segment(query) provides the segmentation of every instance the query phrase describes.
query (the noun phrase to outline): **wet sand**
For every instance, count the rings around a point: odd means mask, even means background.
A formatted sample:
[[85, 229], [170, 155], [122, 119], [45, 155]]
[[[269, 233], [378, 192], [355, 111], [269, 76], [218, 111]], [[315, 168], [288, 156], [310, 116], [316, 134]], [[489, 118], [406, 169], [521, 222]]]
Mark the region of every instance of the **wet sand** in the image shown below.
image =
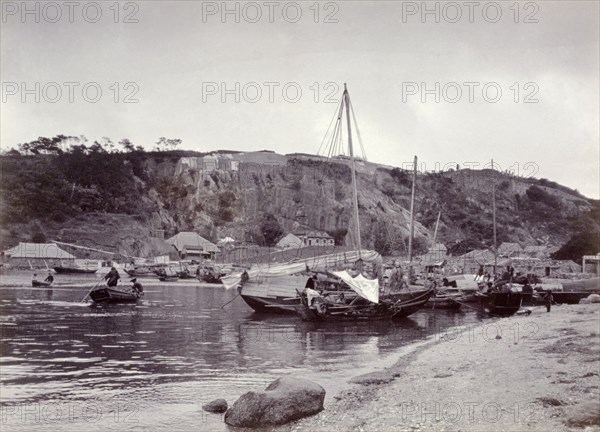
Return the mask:
[[488, 320], [481, 324], [459, 328], [425, 341], [411, 353], [404, 356], [391, 368], [353, 378], [353, 388], [342, 393], [318, 415], [278, 428], [282, 431], [474, 431], [478, 432], [507, 431], [600, 431], [600, 304], [554, 306], [549, 314], [544, 307], [533, 307], [531, 315]]

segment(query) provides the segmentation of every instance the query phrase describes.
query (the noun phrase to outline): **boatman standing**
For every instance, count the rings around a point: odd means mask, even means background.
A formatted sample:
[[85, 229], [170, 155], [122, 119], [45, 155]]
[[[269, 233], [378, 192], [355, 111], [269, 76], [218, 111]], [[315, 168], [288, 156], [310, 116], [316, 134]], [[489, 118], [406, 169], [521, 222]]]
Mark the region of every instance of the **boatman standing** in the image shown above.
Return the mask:
[[118, 272], [114, 266], [113, 266], [109, 272], [105, 275], [104, 279], [107, 280], [107, 286], [109, 287], [113, 287], [117, 286], [118, 281], [120, 278], [120, 276]]

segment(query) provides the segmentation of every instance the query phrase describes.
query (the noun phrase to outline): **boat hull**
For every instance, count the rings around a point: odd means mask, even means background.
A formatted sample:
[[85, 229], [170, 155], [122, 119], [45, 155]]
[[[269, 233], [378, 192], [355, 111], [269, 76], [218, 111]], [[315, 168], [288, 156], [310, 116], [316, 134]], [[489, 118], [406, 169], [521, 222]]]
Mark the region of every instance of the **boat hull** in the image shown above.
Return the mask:
[[210, 275], [206, 275], [204, 276], [199, 276], [197, 277], [200, 282], [204, 283], [217, 284], [221, 284], [223, 283], [221, 279], [217, 277]]
[[102, 288], [94, 290], [90, 293], [90, 296], [95, 303], [136, 303], [139, 298], [137, 295], [109, 288]]
[[50, 282], [42, 281], [32, 280], [32, 287], [49, 287], [53, 284]]
[[479, 294], [480, 302], [484, 311], [493, 316], [510, 316], [515, 314], [521, 307], [523, 299], [523, 294], [519, 292], [493, 292], [488, 294]]
[[[427, 309], [439, 309], [452, 310], [456, 310], [460, 309], [462, 305], [458, 302], [451, 298], [445, 297], [431, 297], [427, 303], [423, 306]], [[458, 299], [457, 300], [462, 302], [462, 300]]]
[[266, 278], [256, 278], [255, 280], [249, 281], [241, 288], [240, 294], [242, 298], [251, 308], [260, 313], [283, 314], [296, 313], [296, 307], [301, 304], [298, 290], [302, 290], [305, 286], [308, 278], [304, 276], [285, 275], [281, 276]]
[[[564, 304], [579, 304], [580, 300], [589, 296], [592, 292], [566, 292], [568, 291], [559, 292], [553, 291], [552, 294], [555, 303]], [[542, 296], [541, 302], [543, 303], [543, 296], [545, 293], [540, 295]]]
[[162, 282], [174, 282], [179, 280], [179, 277], [177, 276], [159, 276], [158, 279]]
[[55, 267], [53, 268], [56, 273], [63, 274], [92, 274], [96, 273], [98, 269], [86, 269], [70, 267]]
[[300, 306], [301, 302], [299, 297], [293, 298], [293, 299], [281, 297], [265, 297], [251, 296], [241, 294], [241, 298], [255, 311], [259, 313], [288, 314], [292, 314], [296, 313], [296, 307]]
[[303, 302], [295, 308], [297, 313], [303, 321], [325, 321], [332, 322], [355, 321], [368, 321], [398, 319], [406, 317], [414, 313], [423, 307], [427, 302], [433, 293], [433, 290], [424, 290], [404, 293], [395, 293], [389, 296], [383, 296], [378, 304], [367, 303], [354, 306], [330, 305], [324, 310], [319, 310], [308, 307], [306, 303]]
[[129, 276], [134, 277], [139, 277], [143, 276], [154, 275], [155, 274], [153, 270], [149, 269], [126, 269], [125, 271]]

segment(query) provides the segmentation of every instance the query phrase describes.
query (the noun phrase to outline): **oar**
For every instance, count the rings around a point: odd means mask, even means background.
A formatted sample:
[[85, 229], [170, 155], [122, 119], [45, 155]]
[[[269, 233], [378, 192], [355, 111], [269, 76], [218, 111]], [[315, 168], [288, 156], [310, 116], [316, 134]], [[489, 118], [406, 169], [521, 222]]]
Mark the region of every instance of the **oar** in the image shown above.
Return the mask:
[[96, 283], [90, 290], [86, 295], [81, 301], [82, 303], [89, 295], [102, 281], [102, 279]]
[[240, 294], [237, 294], [234, 298], [222, 305], [221, 308], [222, 309], [227, 305], [234, 301], [239, 295], [240, 297]]
[[475, 309], [476, 310], [480, 310], [480, 308], [472, 306], [466, 303], [453, 299], [453, 301], [469, 308]]

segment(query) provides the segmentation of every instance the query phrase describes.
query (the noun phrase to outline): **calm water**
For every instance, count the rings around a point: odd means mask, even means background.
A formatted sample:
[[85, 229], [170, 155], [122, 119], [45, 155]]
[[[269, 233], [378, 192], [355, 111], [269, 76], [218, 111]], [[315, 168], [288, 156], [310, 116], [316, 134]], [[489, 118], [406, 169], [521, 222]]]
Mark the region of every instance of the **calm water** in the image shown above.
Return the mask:
[[91, 306], [80, 302], [97, 276], [57, 277], [57, 282], [74, 282], [68, 287], [30, 288], [30, 275], [12, 276], [1, 275], [0, 314], [2, 337], [0, 372], [2, 411], [2, 430], [32, 431], [45, 430], [87, 431], [98, 430], [134, 431], [152, 429], [226, 431], [221, 416], [202, 412], [201, 405], [216, 398], [225, 398], [231, 405], [244, 391], [264, 389], [271, 381], [284, 374], [306, 377], [326, 387], [328, 401], [340, 390], [349, 386], [346, 381], [353, 376], [393, 364], [403, 350], [444, 328], [475, 322], [479, 318], [472, 312], [421, 311], [406, 319], [395, 322], [328, 324], [305, 323], [293, 316], [267, 317], [254, 313], [239, 297], [221, 310], [223, 304], [234, 298], [236, 290], [227, 291], [216, 285], [201, 285], [196, 282], [169, 285], [142, 279], [145, 289], [145, 299], [136, 305]]

